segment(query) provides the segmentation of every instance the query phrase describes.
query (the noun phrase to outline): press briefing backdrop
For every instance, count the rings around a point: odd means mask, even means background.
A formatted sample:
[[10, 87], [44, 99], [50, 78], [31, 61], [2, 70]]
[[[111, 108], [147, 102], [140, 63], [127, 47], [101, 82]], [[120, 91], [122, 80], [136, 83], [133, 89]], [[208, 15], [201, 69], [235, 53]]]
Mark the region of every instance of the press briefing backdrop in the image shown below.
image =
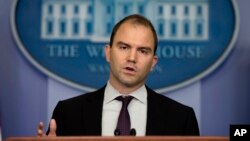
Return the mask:
[[[91, 1], [82, 1], [38, 0], [34, 1], [26, 0], [0, 0], [0, 117], [2, 134], [4, 138], [11, 136], [35, 136], [39, 121], [44, 121], [47, 128], [52, 111], [58, 100], [66, 99], [95, 89], [105, 84], [108, 74], [108, 70], [102, 52], [103, 45], [107, 42], [112, 26], [120, 19], [130, 13], [140, 13], [152, 20], [159, 36], [159, 48], [158, 53], [160, 62], [150, 76], [147, 84], [162, 94], [194, 108], [199, 124], [202, 135], [229, 135], [229, 124], [250, 124], [250, 38], [249, 0], [182, 0], [174, 1], [170, 0], [156, 1], [151, 0], [131, 2], [127, 0], [123, 2], [95, 0], [95, 4]], [[57, 19], [59, 22], [59, 27], [55, 26]], [[62, 14], [62, 20], [56, 18]], [[70, 28], [66, 23], [73, 23]], [[85, 21], [84, 26], [80, 21]], [[107, 15], [101, 15], [106, 11]], [[180, 28], [180, 20], [183, 26]], [[71, 13], [67, 12], [71, 8]], [[79, 13], [84, 14], [79, 17]], [[56, 9], [61, 6], [60, 10]]]

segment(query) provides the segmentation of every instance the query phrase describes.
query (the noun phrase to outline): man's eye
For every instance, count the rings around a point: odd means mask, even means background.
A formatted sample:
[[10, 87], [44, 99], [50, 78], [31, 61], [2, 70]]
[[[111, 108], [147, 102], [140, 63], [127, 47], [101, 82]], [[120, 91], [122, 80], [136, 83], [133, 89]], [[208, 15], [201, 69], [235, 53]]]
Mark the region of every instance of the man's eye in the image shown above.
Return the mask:
[[140, 52], [143, 54], [148, 54], [149, 53], [148, 50], [141, 49]]
[[125, 50], [129, 47], [126, 46], [119, 46], [120, 49]]

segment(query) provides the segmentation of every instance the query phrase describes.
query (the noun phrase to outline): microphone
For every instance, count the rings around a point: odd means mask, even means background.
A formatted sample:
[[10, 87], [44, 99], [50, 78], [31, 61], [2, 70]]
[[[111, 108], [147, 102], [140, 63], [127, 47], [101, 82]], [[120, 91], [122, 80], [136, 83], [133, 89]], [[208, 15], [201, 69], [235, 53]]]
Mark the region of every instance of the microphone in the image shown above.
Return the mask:
[[117, 136], [119, 136], [121, 134], [119, 129], [116, 128], [114, 131], [114, 135]]
[[132, 136], [136, 136], [136, 131], [133, 127], [130, 131], [130, 135]]

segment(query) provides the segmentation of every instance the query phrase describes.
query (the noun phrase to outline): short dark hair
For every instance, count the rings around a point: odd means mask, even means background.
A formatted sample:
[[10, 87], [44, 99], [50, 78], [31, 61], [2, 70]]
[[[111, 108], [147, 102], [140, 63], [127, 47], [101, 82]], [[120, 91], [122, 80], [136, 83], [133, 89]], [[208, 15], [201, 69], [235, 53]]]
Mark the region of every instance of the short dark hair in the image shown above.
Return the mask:
[[124, 18], [115, 25], [112, 31], [110, 39], [110, 46], [112, 46], [114, 38], [118, 29], [119, 29], [121, 25], [127, 21], [130, 21], [137, 24], [142, 25], [146, 27], [149, 27], [151, 30], [153, 34], [155, 47], [154, 50], [154, 55], [156, 52], [158, 44], [158, 40], [156, 32], [153, 25], [150, 20], [149, 20], [143, 16], [136, 14], [132, 14], [134, 15], [130, 15]]

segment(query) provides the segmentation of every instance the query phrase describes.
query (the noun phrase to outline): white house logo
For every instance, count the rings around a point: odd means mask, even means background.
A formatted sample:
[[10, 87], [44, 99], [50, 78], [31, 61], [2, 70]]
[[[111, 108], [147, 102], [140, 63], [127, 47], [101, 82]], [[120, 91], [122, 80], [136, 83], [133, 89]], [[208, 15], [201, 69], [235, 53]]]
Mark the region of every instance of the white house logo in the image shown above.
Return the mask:
[[143, 15], [150, 19], [156, 28], [159, 39], [159, 45], [157, 53], [159, 57], [159, 62], [149, 77], [147, 84], [153, 88], [161, 92], [176, 89], [198, 80], [205, 76], [212, 71], [222, 63], [228, 55], [232, 49], [237, 36], [239, 23], [238, 14], [235, 2], [232, 0], [132, 0], [37, 0], [16, 0], [13, 5], [11, 21], [13, 34], [20, 50], [36, 67], [46, 74], [60, 81], [80, 89], [89, 90], [95, 89], [104, 85], [108, 78], [109, 67], [105, 60], [104, 51], [104, 45], [108, 43], [113, 26], [121, 19], [126, 16], [135, 13]]

